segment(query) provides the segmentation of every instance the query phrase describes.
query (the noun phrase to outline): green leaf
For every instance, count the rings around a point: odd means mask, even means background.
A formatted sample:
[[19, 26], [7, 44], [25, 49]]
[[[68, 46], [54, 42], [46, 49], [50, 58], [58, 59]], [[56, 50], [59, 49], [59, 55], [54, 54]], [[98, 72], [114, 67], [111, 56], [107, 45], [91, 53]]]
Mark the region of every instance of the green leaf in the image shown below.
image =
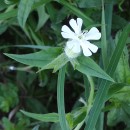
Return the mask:
[[122, 54], [122, 55], [119, 61], [118, 65], [116, 69], [116, 75], [115, 73], [116, 79], [118, 82], [122, 82], [125, 83], [130, 84], [130, 75], [129, 60], [129, 56], [127, 48], [125, 48], [123, 53]]
[[[0, 35], [4, 33], [7, 29], [8, 25], [4, 24], [0, 24]], [[3, 46], [2, 45], [2, 47], [3, 47]]]
[[[48, 3], [47, 5], [46, 3], [46, 10], [47, 10], [49, 17], [50, 15], [50, 21], [51, 19], [52, 23], [56, 23], [57, 21], [57, 17], [54, 16], [58, 16], [58, 14], [60, 11], [59, 10], [55, 8], [55, 5], [54, 7], [52, 3]], [[50, 9], [51, 9], [51, 10], [50, 11]]]
[[[0, 20], [4, 20], [10, 18], [18, 16], [17, 15], [18, 9], [11, 9], [13, 10], [3, 13], [0, 14]], [[45, 1], [36, 2], [32, 7], [32, 9], [35, 9], [43, 4], [47, 3], [53, 0], [43, 0]], [[21, 0], [21, 1], [22, 1], [23, 0]]]
[[[102, 4], [101, 0], [76, 0], [80, 8], [99, 8], [103, 5]], [[104, 2], [106, 5], [111, 4], [109, 5], [113, 4], [116, 4], [120, 1], [118, 0], [104, 0]]]
[[10, 108], [11, 108], [17, 105], [19, 101], [18, 99], [18, 95], [17, 92], [18, 94], [17, 90], [18, 91], [16, 86], [15, 85], [11, 83], [5, 84], [0, 83], [0, 103], [1, 101], [0, 106], [0, 110], [4, 112], [9, 112]]
[[78, 59], [79, 65], [76, 66], [76, 69], [82, 73], [85, 73], [83, 74], [93, 76], [108, 80], [114, 82], [114, 80], [104, 71], [94, 62], [91, 58], [82, 56], [83, 57], [79, 57]]
[[40, 114], [32, 113], [21, 110], [22, 113], [27, 116], [34, 119], [44, 122], [59, 122], [59, 117], [57, 113], [52, 113], [44, 114]]
[[102, 22], [101, 28], [101, 32], [102, 36], [101, 37], [101, 48], [102, 56], [103, 66], [105, 69], [108, 63], [107, 56], [107, 45], [106, 34], [106, 30], [105, 17], [104, 4], [103, 0], [102, 1], [102, 20], [101, 24]]
[[83, 108], [74, 109], [76, 110], [72, 111], [72, 114], [74, 119], [72, 120], [74, 120], [73, 124], [74, 128], [76, 126], [84, 120], [86, 116], [86, 114], [87, 110], [86, 112], [87, 108], [85, 107], [81, 107]]
[[18, 17], [17, 15], [18, 21], [19, 23], [22, 28], [24, 28], [26, 22], [30, 12], [31, 12], [31, 9], [34, 3], [34, 0], [21, 0], [18, 7]]
[[[69, 125], [72, 130], [74, 128], [81, 123], [85, 118], [86, 116], [86, 112], [87, 110], [86, 105], [85, 107], [77, 108], [72, 111], [72, 112], [67, 114], [66, 117]], [[77, 130], [77, 129], [76, 128], [76, 130]]]
[[[105, 80], [102, 80], [100, 83], [98, 91], [96, 96], [95, 99], [94, 103], [88, 118], [86, 118], [86, 124], [87, 124], [85, 128], [85, 130], [93, 130], [95, 126], [97, 121], [103, 105], [105, 101], [107, 94], [108, 89], [110, 84], [111, 83]], [[121, 55], [123, 51], [123, 49], [126, 43], [128, 35], [130, 32], [130, 24], [128, 24], [124, 29], [120, 37], [117, 45], [113, 53], [107, 68], [107, 73], [111, 76], [113, 76], [114, 73], [116, 68]]]
[[36, 28], [36, 32], [37, 31], [45, 24], [49, 17], [49, 16], [45, 11], [45, 5], [42, 5], [40, 6], [36, 9], [38, 14], [39, 19], [38, 17], [38, 23]]
[[10, 18], [15, 17], [17, 13], [17, 11], [18, 10], [14, 9], [13, 10], [6, 12], [0, 14], [0, 20], [4, 20]]
[[34, 29], [32, 29], [29, 25], [28, 27], [29, 32], [30, 30], [30, 35], [33, 39], [37, 45], [43, 45], [44, 43], [38, 36], [36, 32], [35, 33]]
[[2, 124], [5, 130], [15, 130], [15, 127], [13, 123], [11, 123], [9, 119], [5, 117], [3, 117], [2, 120]]
[[1, 11], [7, 7], [9, 5], [5, 4], [5, 1], [0, 1], [0, 11]]
[[49, 69], [54, 69], [53, 72], [55, 72], [65, 65], [69, 60], [65, 53], [63, 53], [57, 57], [48, 64], [46, 66], [42, 67], [40, 71], [42, 70]]
[[70, 130], [70, 129], [67, 122], [65, 112], [64, 97], [64, 88], [65, 74], [66, 66], [62, 67], [64, 68], [61, 68], [58, 74], [58, 78], [57, 89], [57, 99], [58, 109], [59, 119], [62, 130]]
[[69, 112], [66, 116], [67, 121], [71, 129], [73, 128], [73, 123], [74, 119], [73, 121], [73, 115], [70, 113]]
[[101, 6], [101, 0], [90, 0], [92, 1], [88, 0], [77, 0], [78, 2], [79, 7], [82, 8], [86, 8], [99, 7]]
[[51, 48], [50, 46], [46, 46], [38, 45], [4, 45], [0, 47], [0, 50], [3, 49], [11, 47], [15, 48], [13, 47], [24, 48], [37, 49], [43, 50]]
[[105, 5], [105, 19], [106, 27], [107, 33], [106, 31], [106, 36], [108, 40], [111, 38], [112, 24], [112, 19], [113, 21], [112, 17], [113, 19], [113, 2], [110, 3]]
[[130, 123], [130, 118], [128, 114], [126, 112], [122, 107], [119, 108], [115, 108], [110, 111], [107, 116], [107, 124], [110, 126], [114, 126], [119, 123], [122, 122], [124, 122], [128, 127]]
[[112, 27], [114, 30], [121, 29], [125, 26], [127, 25], [128, 21], [122, 17], [116, 14], [113, 14], [113, 18], [112, 22], [113, 20]]
[[117, 93], [125, 86], [127, 86], [125, 84], [121, 83], [115, 83], [111, 85], [108, 91], [106, 101], [116, 94]]
[[72, 10], [72, 14], [73, 13], [77, 16], [83, 19], [84, 21], [85, 26], [88, 27], [90, 25], [94, 24], [93, 20], [85, 15], [85, 14], [78, 9], [68, 2], [67, 2], [64, 0], [55, 0], [57, 1], [68, 8], [71, 12]]
[[47, 65], [48, 64], [58, 56], [61, 52], [61, 48], [52, 47], [48, 48], [48, 47], [43, 50], [35, 53], [27, 54], [20, 55], [12, 54], [4, 53], [5, 55], [21, 63], [32, 66], [37, 67], [43, 67]]

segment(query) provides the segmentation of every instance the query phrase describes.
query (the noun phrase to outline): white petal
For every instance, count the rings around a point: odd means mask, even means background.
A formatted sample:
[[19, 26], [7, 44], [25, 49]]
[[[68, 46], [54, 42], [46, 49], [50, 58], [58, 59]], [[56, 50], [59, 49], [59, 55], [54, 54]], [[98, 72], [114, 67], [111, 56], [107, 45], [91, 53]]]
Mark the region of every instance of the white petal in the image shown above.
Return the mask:
[[83, 50], [83, 54], [86, 56], [91, 56], [92, 54], [93, 53], [89, 50], [88, 45], [82, 42], [83, 43], [80, 43]]
[[75, 33], [72, 31], [71, 30], [68, 26], [64, 25], [63, 25], [61, 29], [61, 31], [68, 33]]
[[[77, 24], [80, 31], [81, 31], [82, 23], [83, 25], [83, 20], [81, 18], [77, 18]], [[80, 32], [79, 31], [79, 33], [80, 33]]]
[[74, 36], [68, 33], [62, 32], [61, 33], [62, 37], [68, 39], [73, 39]]
[[77, 24], [76, 20], [72, 19], [69, 21], [70, 26], [72, 27], [76, 34], [80, 34], [78, 33], [82, 30], [79, 30], [79, 28]]
[[101, 38], [101, 34], [97, 28], [96, 27], [92, 27], [89, 31], [89, 32], [85, 34], [85, 39], [88, 40], [99, 40]]
[[89, 49], [90, 50], [94, 53], [96, 53], [98, 49], [99, 48], [95, 45], [90, 43], [91, 42], [85, 41], [85, 45], [86, 43]]
[[62, 26], [62, 29], [60, 29], [64, 32], [61, 32], [61, 35], [65, 38], [72, 38], [72, 40], [75, 34], [74, 32], [70, 30], [71, 29], [67, 26], [66, 25]]
[[70, 40], [72, 41], [68, 41], [66, 44], [67, 47], [75, 53], [80, 53], [81, 51], [80, 45], [78, 41], [74, 40]]

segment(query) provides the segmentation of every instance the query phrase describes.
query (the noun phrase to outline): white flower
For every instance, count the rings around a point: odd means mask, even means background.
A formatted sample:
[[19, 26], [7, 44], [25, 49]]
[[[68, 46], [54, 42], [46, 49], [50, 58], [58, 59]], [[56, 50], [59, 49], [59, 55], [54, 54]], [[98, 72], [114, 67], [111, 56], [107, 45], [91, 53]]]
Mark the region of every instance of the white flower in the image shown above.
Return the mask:
[[69, 39], [66, 44], [65, 48], [65, 52], [68, 57], [71, 58], [76, 58], [81, 52], [83, 49], [83, 54], [86, 56], [91, 56], [93, 51], [93, 53], [96, 53], [98, 49], [98, 47], [97, 46], [89, 42], [88, 40], [99, 40], [101, 38], [101, 34], [96, 27], [92, 27], [88, 32], [87, 30], [81, 31], [82, 23], [83, 25], [83, 20], [81, 18], [77, 18], [77, 20], [71, 19], [69, 22], [70, 26], [72, 27], [73, 31], [67, 26], [65, 25], [63, 25], [61, 31], [62, 29], [61, 35], [62, 33], [63, 38]]

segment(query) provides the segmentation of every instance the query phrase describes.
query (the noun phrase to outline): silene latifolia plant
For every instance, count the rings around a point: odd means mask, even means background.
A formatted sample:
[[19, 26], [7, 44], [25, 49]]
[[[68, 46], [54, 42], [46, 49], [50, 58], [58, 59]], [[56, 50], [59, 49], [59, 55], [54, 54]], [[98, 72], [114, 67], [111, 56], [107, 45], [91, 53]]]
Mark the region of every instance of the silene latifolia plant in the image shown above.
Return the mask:
[[[104, 105], [104, 102], [109, 99], [107, 95], [108, 90], [108, 86], [115, 81], [110, 77], [113, 75], [121, 54], [123, 50], [124, 45], [124, 41], [120, 40], [119, 39], [120, 43], [117, 43], [117, 48], [115, 49], [119, 51], [114, 51], [109, 65], [104, 67], [105, 71], [90, 57], [94, 53], [98, 52], [98, 46], [94, 44], [94, 40], [101, 40], [102, 57], [103, 59], [102, 64], [104, 65], [105, 57], [103, 53], [106, 47], [102, 46], [102, 41], [104, 42], [106, 40], [104, 31], [105, 29], [105, 24], [102, 24], [101, 30], [102, 32], [102, 38], [100, 32], [95, 26], [87, 30], [86, 29], [82, 31], [83, 20], [80, 18], [75, 19], [70, 19], [69, 23], [70, 27], [63, 25], [61, 29], [61, 34], [64, 39], [67, 40], [64, 46], [60, 47], [42, 46], [41, 51], [33, 53], [21, 55], [4, 53], [5, 55], [19, 62], [27, 65], [31, 67], [36, 67], [41, 68], [37, 71], [40, 72], [46, 69], [53, 69], [53, 73], [58, 71], [57, 90], [57, 101], [58, 113], [36, 114], [28, 112], [21, 110], [21, 112], [30, 117], [43, 122], [51, 122], [60, 124], [60, 129], [65, 130], [80, 130], [85, 125], [85, 130], [94, 130], [100, 114], [101, 114], [101, 110]], [[83, 75], [84, 79], [83, 88], [84, 86], [84, 96], [81, 96], [80, 100], [79, 100], [82, 104], [82, 106], [75, 109], [68, 113], [65, 112], [65, 100], [66, 94], [64, 94], [65, 79], [65, 75], [67, 71], [67, 67], [70, 62], [75, 70], [73, 71], [77, 71]], [[92, 77], [100, 78], [98, 82], [99, 87], [97, 87], [98, 91], [97, 90], [95, 94], [95, 85], [94, 81]], [[125, 36], [125, 41], [128, 34], [128, 30], [129, 26], [123, 31], [126, 33], [122, 33], [121, 38]], [[103, 115], [101, 115], [102, 119], [98, 124], [103, 124]]]
[[[129, 0], [47, 0], [0, 0], [0, 41], [1, 45], [0, 50], [4, 49], [4, 52], [14, 51], [20, 54], [15, 54], [3, 53], [7, 56], [12, 59], [25, 65], [24, 67], [17, 63], [16, 66], [12, 65], [16, 62], [8, 61], [0, 52], [0, 74], [1, 78], [0, 83], [0, 109], [4, 112], [0, 114], [2, 117], [0, 121], [0, 128], [7, 130], [68, 130], [108, 130], [110, 126], [112, 130], [119, 130], [118, 123], [123, 122], [126, 127], [120, 130], [130, 130], [130, 80], [129, 57], [129, 47], [127, 47], [130, 42], [130, 22]], [[26, 122], [23, 116], [31, 120]], [[66, 101], [71, 102], [71, 108], [66, 102]], [[10, 71], [15, 71], [15, 73], [10, 73]], [[3, 119], [6, 115], [8, 119]], [[17, 46], [17, 50], [13, 48]], [[20, 112], [20, 116], [16, 114]], [[32, 121], [30, 118], [36, 119]], [[29, 47], [32, 52], [28, 54], [30, 52]], [[55, 95], [55, 89], [57, 90]]]
[[[61, 34], [64, 39], [68, 39], [67, 40], [65, 44], [65, 47], [61, 48], [57, 47], [48, 47], [39, 52], [34, 53], [30, 54], [23, 55], [5, 54], [8, 56], [20, 62], [32, 66], [41, 67], [41, 69], [37, 72], [39, 72], [46, 69], [53, 69], [53, 72], [59, 71], [58, 79], [57, 84], [57, 96], [58, 110], [58, 114], [54, 113], [50, 113], [42, 116], [45, 117], [49, 118], [50, 117], [49, 121], [52, 122], [60, 122], [61, 128], [64, 130], [70, 129], [74, 129], [77, 130], [81, 128], [85, 121], [86, 116], [87, 117], [92, 106], [94, 94], [94, 87], [93, 80], [91, 76], [94, 76], [102, 78], [108, 80], [113, 81], [110, 76], [105, 73], [91, 58], [88, 58], [93, 55], [92, 54], [97, 52], [98, 51], [98, 47], [90, 42], [92, 39], [92, 41], [96, 40], [100, 40], [101, 36], [101, 34], [97, 28], [96, 27], [92, 27], [91, 29], [82, 31], [83, 20], [80, 18], [75, 19], [71, 19], [69, 22], [70, 27], [66, 26], [68, 25], [63, 25], [61, 29]], [[64, 97], [64, 85], [65, 80], [66, 64], [70, 61], [70, 62], [74, 68], [76, 72], [76, 70], [77, 70], [82, 73], [88, 78], [88, 82], [90, 82], [90, 92], [89, 97], [86, 102], [85, 98], [80, 98], [80, 101], [85, 105], [79, 109], [78, 109], [71, 113], [65, 114]], [[36, 119], [39, 119], [36, 114], [34, 115], [31, 113], [27, 113], [29, 112], [21, 111], [26, 115]], [[29, 62], [28, 58], [30, 58], [33, 57], [35, 62]], [[37, 61], [37, 58], [42, 58], [42, 63]], [[24, 59], [24, 62], [21, 60]], [[74, 123], [69, 123], [72, 122]]]
[[[69, 23], [70, 27], [66, 26], [68, 25], [63, 25], [61, 29], [61, 34], [63, 38], [67, 40], [64, 47], [60, 48], [61, 47], [44, 47], [42, 51], [30, 54], [22, 55], [8, 54], [4, 54], [20, 62], [28, 65], [32, 67], [38, 67], [42, 68], [37, 72], [39, 72], [46, 69], [53, 69], [53, 73], [59, 70], [57, 85], [57, 97], [58, 113], [51, 113], [43, 115], [41, 115], [41, 120], [39, 117], [39, 115], [31, 113], [24, 111], [22, 111], [24, 114], [35, 119], [38, 119], [43, 121], [44, 120], [48, 119], [48, 121], [53, 122], [59, 122], [62, 130], [68, 130], [72, 129], [79, 130], [82, 126], [84, 123], [86, 118], [87, 118], [92, 106], [94, 98], [94, 82], [91, 76], [95, 76], [101, 78], [111, 81], [113, 81], [113, 79], [94, 62], [90, 57], [94, 53], [98, 52], [98, 47], [89, 41], [100, 40], [101, 36], [101, 34], [97, 28], [96, 27], [92, 27], [91, 29], [82, 31], [83, 20], [80, 18], [75, 19], [70, 19]], [[90, 85], [90, 94], [88, 95], [88, 99], [81, 97], [79, 101], [80, 101], [84, 104], [83, 107], [77, 109], [67, 114], [65, 113], [64, 96], [64, 88], [65, 80], [66, 64], [70, 62], [75, 70], [76, 71], [77, 70], [88, 78], [88, 81]], [[30, 59], [31, 57], [31, 60], [27, 60]]]

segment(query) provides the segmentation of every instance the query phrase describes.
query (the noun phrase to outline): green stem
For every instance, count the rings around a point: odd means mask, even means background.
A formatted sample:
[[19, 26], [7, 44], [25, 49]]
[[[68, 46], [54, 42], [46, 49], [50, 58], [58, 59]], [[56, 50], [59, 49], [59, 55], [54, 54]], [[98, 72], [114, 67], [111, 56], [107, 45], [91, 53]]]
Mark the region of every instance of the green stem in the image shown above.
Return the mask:
[[90, 93], [90, 89], [88, 80], [86, 76], [87, 75], [83, 75], [84, 82], [85, 90], [85, 100], [88, 100]]
[[92, 77], [87, 75], [88, 80], [90, 84], [90, 90], [91, 88], [90, 93], [88, 101], [87, 112], [87, 117], [88, 115], [88, 114], [92, 106], [94, 94], [94, 82], [92, 78]]
[[70, 130], [70, 129], [67, 122], [65, 112], [64, 97], [64, 88], [65, 74], [66, 67], [64, 65], [64, 67], [60, 69], [58, 76], [57, 92], [57, 104], [58, 102], [57, 106], [58, 104], [58, 109], [59, 119], [61, 127], [62, 130]]
[[[87, 115], [88, 117], [89, 112], [91, 109], [93, 101], [94, 93], [94, 83], [92, 77], [87, 75], [88, 80], [90, 84], [90, 92], [88, 100], [87, 111], [86, 117]], [[80, 122], [74, 130], [80, 130], [80, 129], [84, 123], [85, 122], [85, 118], [82, 122]]]

